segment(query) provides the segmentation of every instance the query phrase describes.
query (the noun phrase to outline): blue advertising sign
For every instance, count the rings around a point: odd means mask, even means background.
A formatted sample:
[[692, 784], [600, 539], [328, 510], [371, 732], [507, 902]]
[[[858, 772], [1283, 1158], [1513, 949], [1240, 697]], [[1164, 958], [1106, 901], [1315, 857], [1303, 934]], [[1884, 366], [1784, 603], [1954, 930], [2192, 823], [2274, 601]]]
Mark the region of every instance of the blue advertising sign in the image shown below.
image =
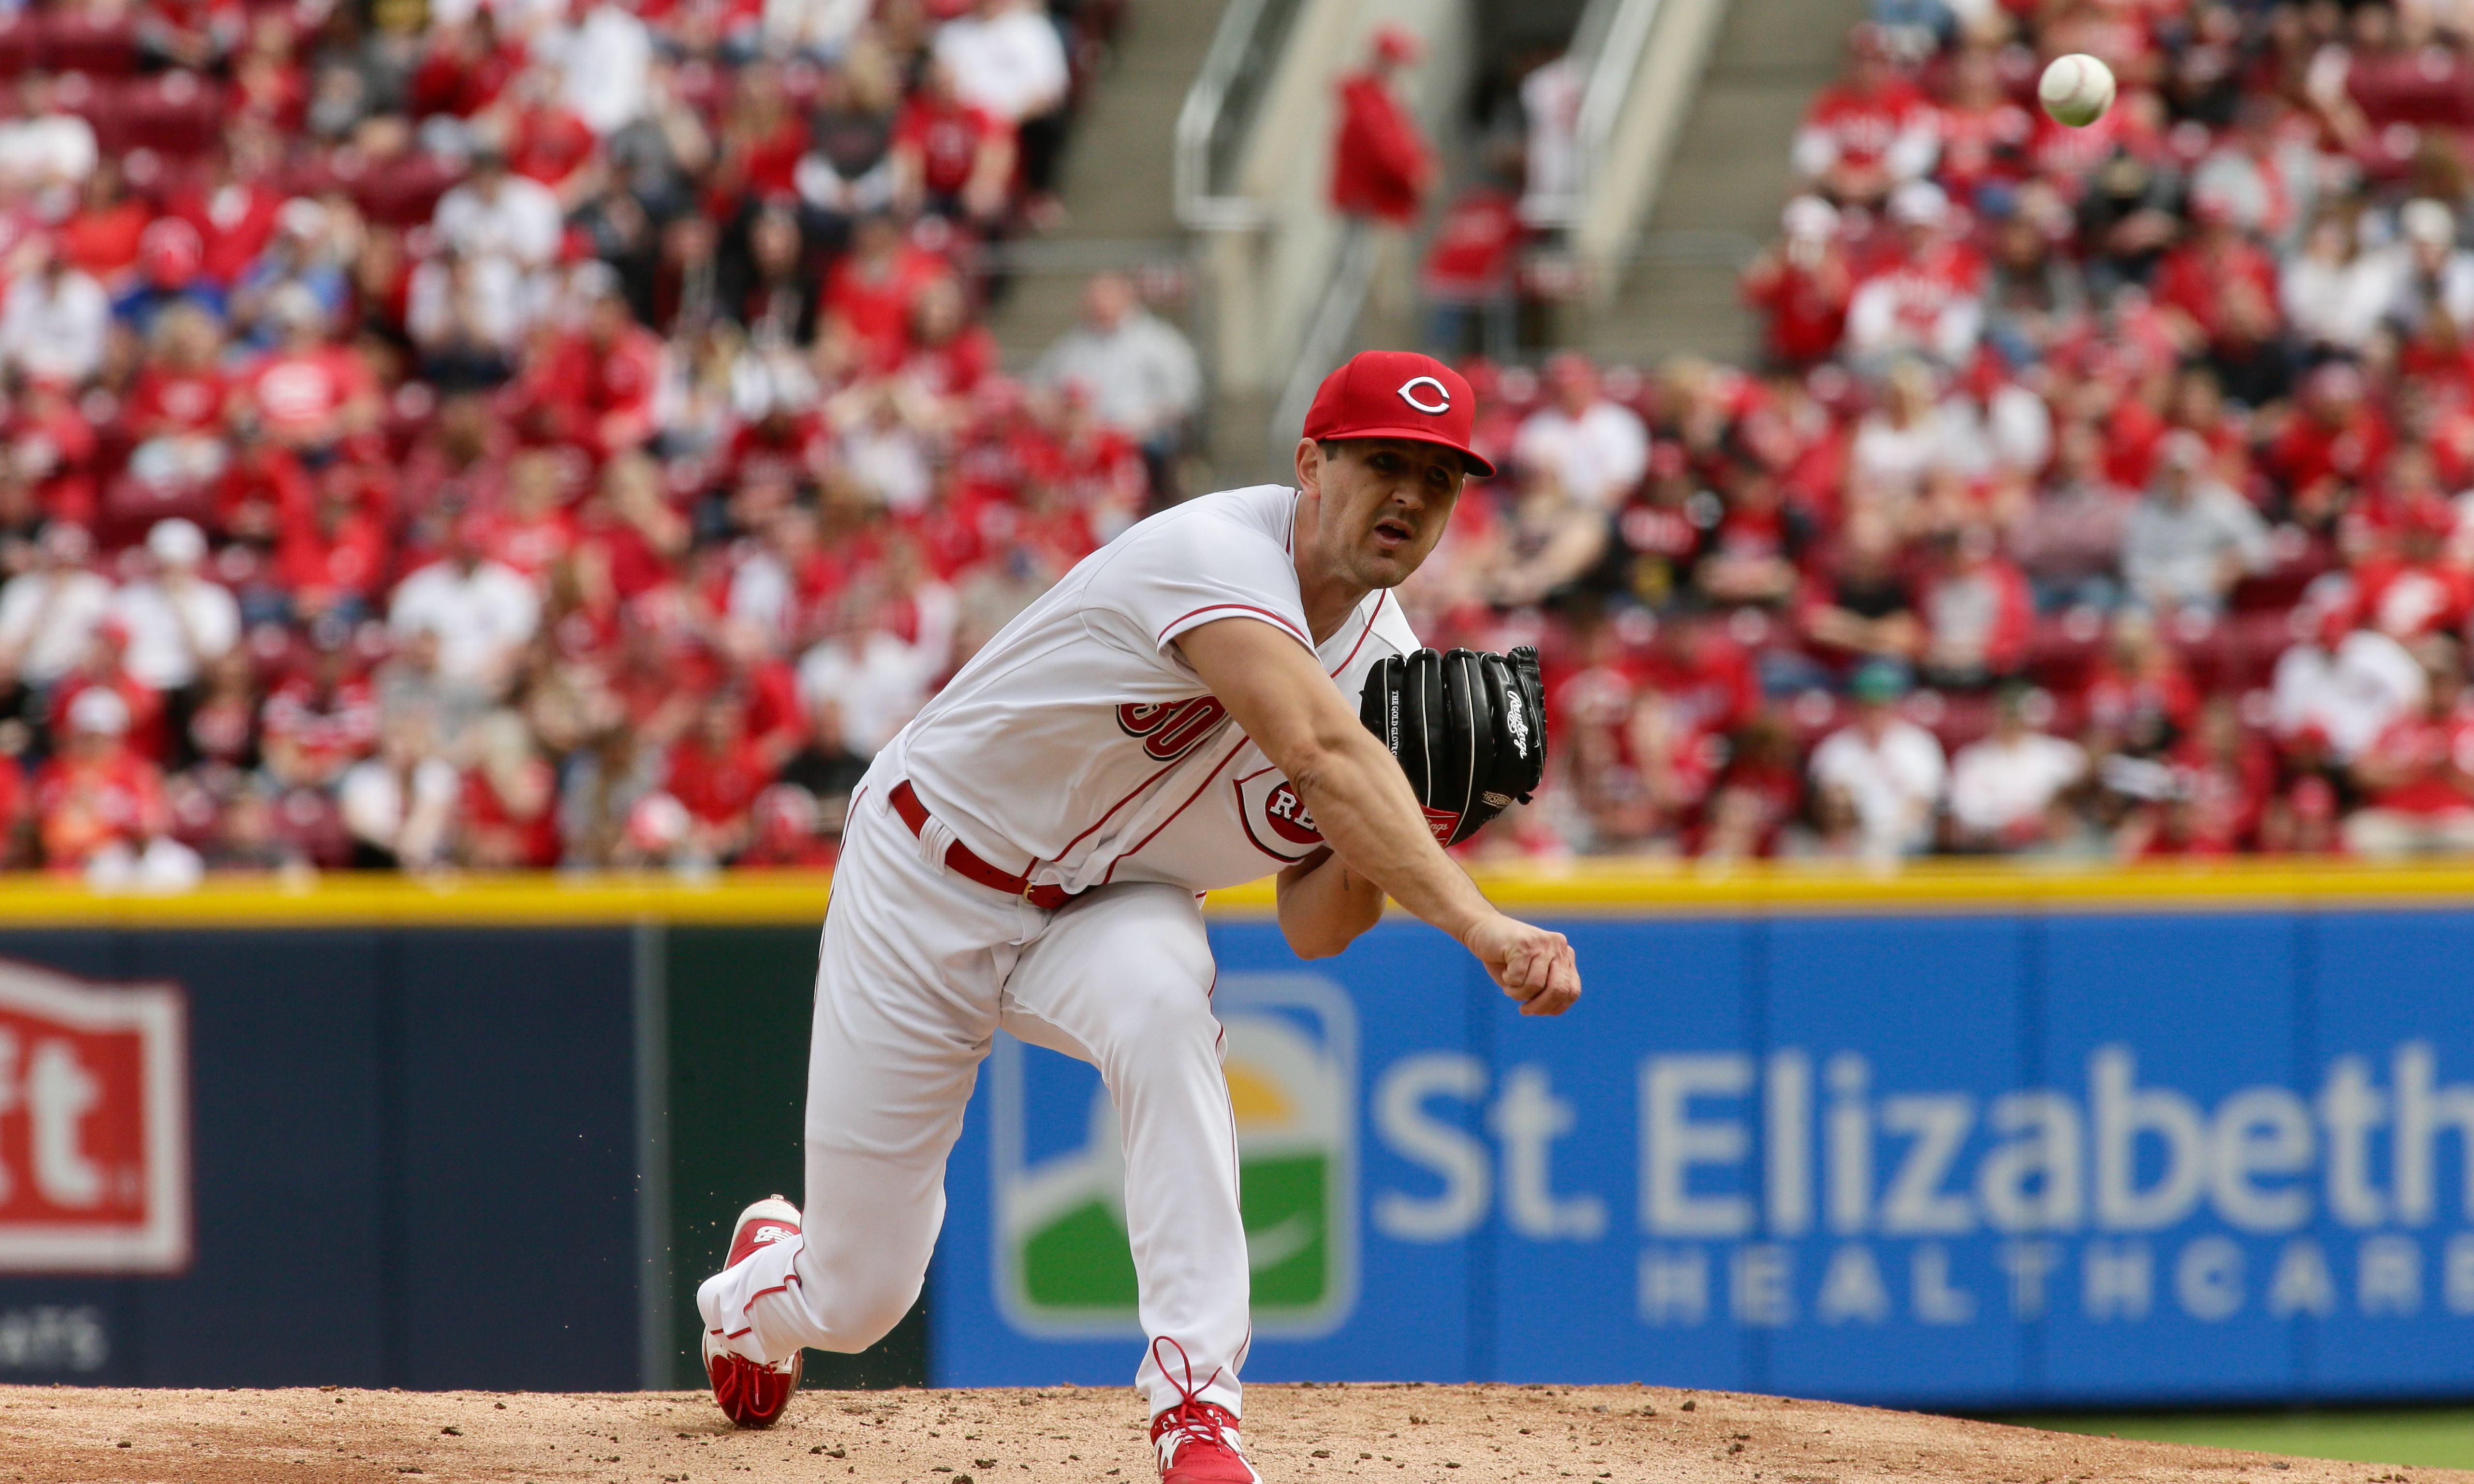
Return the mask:
[[[2474, 1384], [2474, 1021], [2467, 1013], [2474, 912], [1878, 914], [1571, 922], [1589, 994], [1562, 1020], [1522, 1019], [1454, 944], [1413, 923], [1387, 923], [1339, 960], [1298, 964], [1268, 922], [1215, 923], [1258, 1323], [1249, 1379], [1620, 1380], [1955, 1407], [2461, 1394]], [[1126, 1384], [1140, 1355], [1112, 1119], [1095, 1072], [1050, 1053], [1001, 1044], [954, 1156], [931, 1315], [936, 1384]]]

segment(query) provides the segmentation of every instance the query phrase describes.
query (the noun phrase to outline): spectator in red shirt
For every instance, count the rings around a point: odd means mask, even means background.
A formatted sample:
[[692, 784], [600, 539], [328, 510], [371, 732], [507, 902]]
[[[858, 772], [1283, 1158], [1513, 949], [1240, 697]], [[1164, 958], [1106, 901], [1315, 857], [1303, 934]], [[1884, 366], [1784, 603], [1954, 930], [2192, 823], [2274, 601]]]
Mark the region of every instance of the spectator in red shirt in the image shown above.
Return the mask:
[[1984, 264], [1975, 248], [1956, 235], [1947, 196], [1929, 182], [1916, 181], [1900, 185], [1889, 202], [1888, 214], [1898, 232], [1894, 249], [1866, 272], [1849, 303], [1847, 326], [1848, 352], [1863, 365], [1880, 365], [1904, 353], [1924, 355], [1950, 369], [1963, 368], [1974, 356], [1984, 321]]
[[2297, 411], [2267, 449], [2266, 465], [2292, 507], [2305, 508], [2332, 502], [2327, 485], [2360, 487], [2385, 463], [2393, 439], [2389, 424], [2369, 400], [2367, 382], [2358, 366], [2333, 360], [2316, 369], [2304, 381]]
[[514, 712], [498, 712], [475, 726], [474, 762], [464, 776], [458, 821], [462, 855], [470, 864], [487, 869], [544, 869], [558, 864], [561, 845], [556, 810], [556, 777], [550, 765], [540, 753], [527, 727]]
[[135, 276], [140, 241], [155, 213], [150, 204], [129, 192], [118, 160], [106, 156], [87, 180], [81, 207], [61, 230], [61, 253], [71, 264], [99, 280], [114, 296], [125, 290]]
[[899, 365], [907, 354], [910, 306], [913, 298], [929, 283], [948, 276], [951, 270], [943, 259], [910, 242], [892, 217], [879, 214], [862, 219], [856, 228], [850, 250], [836, 262], [825, 282], [824, 301], [832, 319], [829, 336], [848, 346], [852, 359], [884, 369]]
[[1848, 73], [1814, 96], [1793, 144], [1795, 169], [1825, 195], [1841, 204], [1877, 206], [1901, 182], [1918, 180], [1932, 167], [1939, 150], [1936, 110], [1923, 93], [1896, 72], [1883, 34], [1875, 26], [1860, 25], [1850, 35]]
[[505, 508], [488, 523], [483, 554], [536, 581], [573, 548], [577, 537], [573, 523], [561, 505], [561, 474], [558, 456], [546, 450], [531, 450], [517, 456], [510, 465]]
[[1935, 178], [1956, 197], [1975, 200], [1980, 187], [1993, 182], [2016, 182], [2030, 172], [2027, 151], [2035, 134], [2035, 118], [2004, 90], [1995, 51], [1987, 45], [1970, 45], [1961, 50], [1951, 67], [1950, 101], [1936, 112], [1934, 122], [1940, 147]]
[[2032, 602], [2026, 581], [2016, 566], [2001, 555], [1997, 537], [1989, 525], [1972, 524], [1934, 537], [1939, 561], [1921, 585], [1918, 607], [1924, 629], [1922, 656], [1924, 673], [1932, 684], [1948, 689], [1978, 690], [2018, 672], [2025, 662], [2032, 631]]
[[329, 340], [327, 311], [305, 286], [286, 282], [269, 297], [269, 314], [281, 328], [281, 346], [246, 374], [242, 404], [265, 438], [315, 460], [331, 455], [347, 440], [375, 429], [380, 411], [377, 385], [355, 351]]
[[1740, 280], [1744, 301], [1765, 314], [1765, 347], [1772, 364], [1783, 369], [1804, 370], [1834, 353], [1842, 337], [1855, 282], [1851, 260], [1838, 236], [1839, 213], [1819, 197], [1802, 196], [1789, 201], [1782, 214], [1783, 239], [1767, 248], [1747, 266]]
[[276, 156], [263, 132], [236, 126], [228, 133], [226, 143], [209, 157], [209, 169], [199, 184], [172, 196], [170, 210], [197, 231], [203, 247], [203, 275], [227, 288], [237, 282], [274, 235], [284, 197], [265, 183]]
[[507, 142], [508, 169], [551, 188], [564, 207], [572, 212], [599, 177], [591, 167], [598, 162], [598, 140], [584, 120], [561, 102], [558, 77], [546, 68], [532, 67], [521, 74], [503, 101], [501, 135]]
[[2474, 709], [2466, 705], [2466, 681], [2461, 645], [2452, 638], [2427, 635], [2415, 647], [2429, 683], [2421, 707], [2390, 725], [2353, 765], [2354, 780], [2369, 803], [2344, 820], [2343, 838], [2350, 852], [2373, 859], [2474, 852]]
[[126, 664], [131, 635], [125, 620], [114, 615], [98, 625], [93, 639], [81, 662], [54, 685], [47, 701], [56, 716], [72, 715], [77, 697], [90, 690], [110, 692], [123, 702], [128, 718], [124, 730], [128, 747], [158, 766], [169, 760], [171, 739], [165, 695], [132, 673]]
[[2203, 189], [2194, 194], [2190, 207], [2192, 224], [2183, 241], [2165, 252], [2156, 268], [2154, 287], [2156, 302], [2170, 313], [2184, 353], [2199, 353], [2223, 341], [2229, 332], [2228, 296], [2239, 286], [2248, 290], [2257, 304], [2273, 307], [2278, 302], [2278, 274], [2274, 258], [2245, 235], [2238, 220], [2234, 202], [2221, 192]]
[[533, 435], [541, 440], [572, 442], [600, 457], [642, 447], [656, 433], [653, 411], [666, 353], [662, 338], [637, 323], [615, 273], [596, 263], [577, 272], [572, 286], [586, 306], [581, 330], [554, 336], [526, 367], [515, 389]]
[[496, 10], [487, 5], [476, 7], [464, 24], [442, 26], [432, 36], [426, 52], [409, 79], [411, 111], [416, 118], [441, 113], [468, 119], [495, 102], [521, 69], [524, 52], [521, 41], [500, 39]]
[[2366, 624], [2409, 645], [2426, 634], [2462, 634], [2474, 614], [2474, 574], [2444, 558], [2445, 546], [2456, 525], [2456, 513], [2444, 499], [2427, 496], [2401, 512], [2392, 553], [2381, 552], [2366, 557], [2356, 569], [2357, 603]]
[[1804, 770], [1790, 733], [1775, 717], [1757, 718], [1742, 731], [1713, 787], [1705, 815], [1698, 853], [1705, 859], [1720, 863], [1775, 855], [1782, 834], [1801, 814], [1805, 799]]
[[349, 627], [337, 621], [309, 625], [309, 657], [302, 669], [279, 685], [267, 698], [260, 714], [261, 745], [266, 768], [286, 789], [329, 790], [347, 767], [375, 753], [380, 737], [380, 712], [376, 693], [351, 647]]
[[34, 788], [39, 842], [45, 866], [56, 872], [82, 874], [109, 856], [140, 857], [168, 834], [171, 823], [159, 769], [131, 747], [126, 740], [132, 721], [126, 700], [109, 688], [90, 688], [67, 709], [64, 742], [37, 772]]
[[895, 205], [904, 213], [925, 212], [982, 224], [992, 223], [1004, 210], [1017, 158], [1013, 126], [958, 98], [950, 71], [941, 61], [930, 61], [923, 89], [906, 103], [895, 124], [890, 152]]
[[363, 477], [351, 465], [335, 465], [311, 477], [316, 491], [312, 503], [284, 517], [274, 561], [278, 579], [290, 597], [294, 616], [305, 621], [332, 612], [348, 622], [369, 616], [389, 574], [390, 546], [385, 525], [366, 502]]
[[725, 861], [735, 857], [750, 840], [753, 831], [752, 807], [758, 794], [772, 781], [773, 771], [756, 740], [746, 735], [743, 696], [726, 690], [705, 703], [693, 727], [670, 750], [667, 788], [691, 815], [691, 845], [703, 860]]
[[1642, 682], [1657, 689], [1671, 707], [1679, 723], [1699, 732], [1724, 736], [1740, 728], [1754, 718], [1759, 703], [1759, 685], [1751, 655], [1725, 633], [1723, 619], [1679, 613], [1660, 620], [1652, 645], [1632, 664]]
[[1508, 359], [1517, 352], [1517, 260], [1525, 236], [1516, 192], [1498, 178], [1477, 182], [1451, 202], [1436, 228], [1419, 280], [1428, 306], [1427, 343], [1431, 354], [1454, 361], [1474, 347], [1490, 356]]

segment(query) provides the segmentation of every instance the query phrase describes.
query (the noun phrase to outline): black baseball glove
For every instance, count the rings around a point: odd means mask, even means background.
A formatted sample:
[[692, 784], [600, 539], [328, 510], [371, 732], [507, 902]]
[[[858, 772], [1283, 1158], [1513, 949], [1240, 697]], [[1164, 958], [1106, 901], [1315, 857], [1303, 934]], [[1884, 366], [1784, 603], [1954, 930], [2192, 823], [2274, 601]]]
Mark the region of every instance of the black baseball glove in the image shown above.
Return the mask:
[[1541, 684], [1536, 648], [1524, 645], [1503, 654], [1456, 648], [1443, 654], [1430, 648], [1384, 660], [1369, 674], [1362, 696], [1361, 718], [1400, 763], [1439, 842], [1448, 846], [1466, 839], [1516, 800], [1527, 803], [1542, 776], [1546, 742]]

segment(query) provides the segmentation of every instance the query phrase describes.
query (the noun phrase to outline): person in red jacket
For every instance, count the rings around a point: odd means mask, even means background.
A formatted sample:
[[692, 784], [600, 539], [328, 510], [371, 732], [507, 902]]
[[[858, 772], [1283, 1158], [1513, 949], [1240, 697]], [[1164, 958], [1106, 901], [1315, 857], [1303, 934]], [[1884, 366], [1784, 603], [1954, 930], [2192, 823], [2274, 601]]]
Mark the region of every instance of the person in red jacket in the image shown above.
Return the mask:
[[1417, 37], [1401, 26], [1386, 25], [1375, 31], [1368, 67], [1344, 77], [1339, 84], [1341, 120], [1334, 145], [1331, 183], [1331, 204], [1343, 216], [1401, 227], [1413, 223], [1435, 171], [1433, 154], [1417, 123], [1391, 90], [1392, 78], [1417, 61], [1422, 49]]

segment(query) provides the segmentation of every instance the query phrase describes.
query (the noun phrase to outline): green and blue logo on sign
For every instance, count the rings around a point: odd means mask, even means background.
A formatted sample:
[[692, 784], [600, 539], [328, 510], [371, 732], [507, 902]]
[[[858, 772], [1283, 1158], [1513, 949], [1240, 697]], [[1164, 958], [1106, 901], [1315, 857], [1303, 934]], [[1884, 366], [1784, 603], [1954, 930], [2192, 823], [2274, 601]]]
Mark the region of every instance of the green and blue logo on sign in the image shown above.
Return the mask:
[[[1349, 997], [1328, 980], [1306, 974], [1231, 974], [1221, 978], [1213, 1001], [1225, 1032], [1223, 1067], [1234, 1115], [1257, 1335], [1321, 1336], [1346, 1320], [1356, 1287], [1356, 1022]], [[994, 1282], [1001, 1315], [1019, 1333], [1047, 1337], [1139, 1336], [1137, 1288], [1125, 1214], [1124, 1164], [1116, 1111], [1098, 1078], [1002, 1037], [991, 1057]]]

